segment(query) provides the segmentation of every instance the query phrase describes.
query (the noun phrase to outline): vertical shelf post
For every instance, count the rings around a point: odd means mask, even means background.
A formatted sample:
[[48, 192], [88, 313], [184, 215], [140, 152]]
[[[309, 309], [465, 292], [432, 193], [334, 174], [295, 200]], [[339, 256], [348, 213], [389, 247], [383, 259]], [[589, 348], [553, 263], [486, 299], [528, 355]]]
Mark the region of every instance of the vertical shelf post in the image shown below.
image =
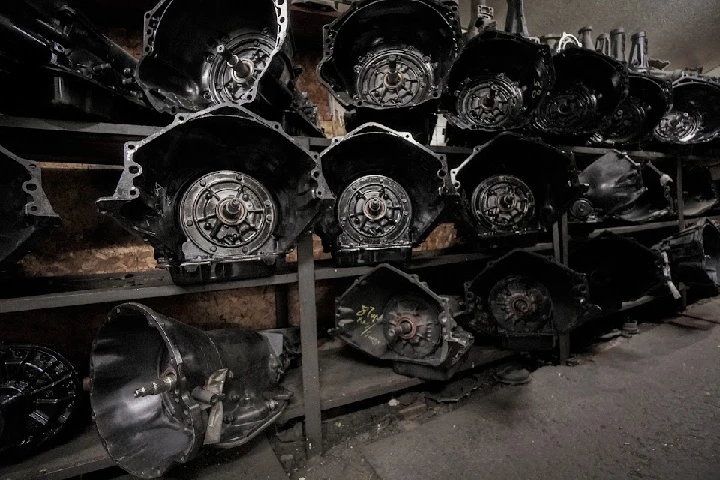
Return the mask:
[[307, 455], [309, 457], [322, 452], [322, 431], [320, 397], [319, 367], [317, 343], [317, 322], [313, 244], [312, 232], [305, 232], [299, 240], [297, 249], [298, 259], [298, 278], [302, 363], [302, 376], [305, 416], [305, 432]]
[[678, 223], [679, 231], [683, 231], [685, 226], [684, 211], [683, 187], [682, 168], [682, 161], [680, 157], [676, 157], [676, 199], [678, 219]]

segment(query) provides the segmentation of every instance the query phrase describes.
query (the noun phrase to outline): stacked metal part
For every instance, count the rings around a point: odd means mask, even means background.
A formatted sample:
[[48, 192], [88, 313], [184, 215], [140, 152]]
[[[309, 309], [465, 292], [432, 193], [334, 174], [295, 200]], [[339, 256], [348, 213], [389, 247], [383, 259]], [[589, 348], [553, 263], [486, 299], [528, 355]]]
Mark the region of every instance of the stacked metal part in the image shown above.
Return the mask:
[[59, 439], [72, 426], [80, 409], [82, 389], [81, 379], [73, 365], [59, 353], [49, 348], [35, 345], [17, 344], [0, 344], [0, 459], [16, 459], [29, 455]]
[[569, 254], [571, 268], [586, 275], [589, 284], [590, 300], [606, 313], [620, 310], [623, 303], [637, 300], [647, 295], [657, 295], [667, 291], [677, 297], [677, 289], [672, 283], [665, 259], [658, 252], [644, 246], [634, 240], [607, 232], [603, 233], [577, 246]]
[[393, 368], [399, 373], [429, 379], [448, 379], [462, 366], [463, 357], [474, 340], [463, 328], [469, 329], [481, 338], [497, 338], [504, 348], [526, 351], [554, 350], [560, 335], [568, 333], [599, 313], [599, 309], [589, 301], [588, 286], [583, 274], [575, 272], [540, 255], [520, 250], [515, 250], [500, 258], [490, 262], [471, 280], [465, 284], [463, 296], [438, 295], [416, 276], [405, 273], [388, 265], [380, 265], [354, 283], [336, 302], [336, 335], [348, 344], [372, 357], [393, 362]]
[[561, 217], [584, 190], [585, 186], [579, 184], [572, 160], [557, 149], [539, 140], [508, 132], [499, 135], [484, 145], [475, 148], [472, 154], [456, 169], [451, 172], [452, 181], [458, 195], [459, 205], [454, 211], [459, 230], [470, 238], [471, 242], [481, 247], [501, 247], [507, 250], [513, 247], [534, 245], [545, 232]]
[[327, 211], [316, 227], [326, 250], [332, 252], [335, 263], [341, 266], [363, 264], [375, 264], [387, 261], [402, 262], [410, 259], [412, 248], [419, 246], [441, 219], [453, 191], [445, 157], [437, 154], [413, 140], [410, 134], [397, 132], [378, 124], [365, 124], [341, 138], [336, 138], [321, 156], [323, 175], [336, 199], [334, 208]]
[[318, 126], [316, 109], [295, 86], [299, 72], [292, 63], [293, 50], [288, 28], [288, 2], [281, 0], [264, 0], [248, 3], [243, 3], [221, 0], [199, 3], [186, 0], [162, 0], [145, 15], [144, 34], [144, 53], [137, 70], [138, 81], [157, 111], [170, 113], [197, 112], [214, 105], [225, 103], [239, 103], [266, 119], [280, 123], [286, 132], [298, 135], [323, 136]]
[[[672, 105], [672, 88], [669, 81], [650, 76], [647, 55], [648, 41], [645, 31], [632, 34], [630, 60], [629, 65], [626, 56], [626, 36], [623, 29], [615, 29], [608, 36], [598, 37], [597, 50], [628, 66], [629, 70], [629, 89], [627, 98], [620, 104], [606, 127], [600, 131], [594, 140], [599, 143], [615, 146], [635, 145], [651, 137], [652, 132]], [[590, 32], [586, 28], [583, 33], [589, 38]]]
[[693, 293], [702, 296], [713, 296], [718, 294], [720, 282], [720, 232], [713, 222], [705, 218], [698, 221], [694, 225], [675, 235], [664, 240], [652, 248], [667, 257], [670, 267], [670, 271], [673, 281], [689, 286]]
[[101, 33], [79, 12], [64, 0], [6, 0], [0, 6], [0, 89], [7, 94], [0, 96], [0, 111], [12, 114], [39, 117], [83, 118], [119, 122], [156, 123], [163, 118], [154, 112], [134, 78], [137, 62], [132, 56]]
[[650, 162], [639, 163], [631, 159], [627, 154], [616, 151], [610, 151], [595, 160], [580, 172], [578, 179], [581, 184], [587, 185], [587, 191], [573, 203], [570, 213], [571, 221], [589, 223], [620, 223], [631, 224], [651, 222], [675, 213], [674, 184], [672, 178], [659, 170]]
[[248, 442], [278, 418], [288, 403], [291, 394], [277, 385], [288, 365], [289, 359], [283, 334], [277, 331], [263, 332], [235, 329], [202, 331], [157, 313], [145, 306], [135, 303], [125, 303], [113, 309], [94, 342], [91, 357], [91, 403], [99, 435], [110, 457], [121, 467], [138, 478], [158, 478], [175, 464], [186, 463], [196, 456], [202, 445], [213, 445], [222, 448], [233, 448]]
[[568, 333], [600, 313], [599, 308], [591, 302], [587, 282], [585, 276], [538, 254], [520, 250], [516, 250], [491, 262], [473, 279], [465, 285], [465, 300], [471, 315], [468, 326], [475, 333], [499, 337], [505, 348], [525, 351], [554, 349], [557, 345], [559, 335]]
[[268, 121], [240, 106], [218, 105], [196, 114], [178, 115], [173, 124], [147, 139], [125, 145], [125, 168], [113, 196], [99, 199], [98, 206], [130, 232], [140, 236], [154, 246], [159, 266], [169, 269], [175, 283], [210, 282], [272, 274], [299, 237], [335, 199], [325, 182], [317, 154], [311, 153], [284, 132], [279, 124]]
[[0, 272], [11, 269], [14, 265], [34, 244], [38, 239], [40, 233], [49, 228], [60, 224], [60, 218], [53, 210], [42, 188], [40, 167], [37, 163], [20, 158], [4, 148], [0, 146], [0, 167], [3, 171], [3, 175], [0, 181]]
[[619, 106], [627, 98], [629, 82], [627, 68], [620, 62], [600, 53], [582, 48], [574, 42], [559, 43], [553, 58], [556, 81], [549, 94], [537, 109], [534, 122], [535, 129], [544, 135], [554, 139], [573, 142], [584, 142], [606, 127]]
[[720, 136], [720, 82], [713, 78], [689, 74], [674, 80], [672, 84], [673, 98], [673, 108], [665, 114], [655, 129], [654, 134], [655, 138], [663, 143], [679, 145], [691, 145], [711, 142]]
[[544, 99], [554, 82], [554, 73], [549, 47], [515, 34], [492, 30], [485, 30], [467, 42], [458, 59], [454, 62], [450, 71], [446, 92], [442, 100], [442, 106], [450, 127], [448, 135], [453, 143], [462, 143], [454, 138], [466, 131], [497, 132], [518, 129], [527, 125], [536, 109]]
[[459, 367], [461, 361], [470, 348], [474, 339], [457, 324], [456, 317], [460, 313], [457, 299], [436, 294], [415, 275], [410, 275], [384, 263], [376, 267], [369, 273], [360, 278], [342, 295], [336, 299], [335, 332], [343, 341], [372, 357], [393, 362], [394, 371], [406, 375], [435, 380], [450, 378]]
[[323, 84], [346, 110], [345, 124], [348, 131], [367, 122], [377, 122], [392, 128], [410, 132], [423, 143], [427, 143], [434, 124], [438, 101], [445, 87], [450, 68], [462, 48], [462, 35], [458, 14], [457, 0], [362, 0], [353, 3], [341, 16], [324, 28], [324, 55], [318, 66], [318, 76]]

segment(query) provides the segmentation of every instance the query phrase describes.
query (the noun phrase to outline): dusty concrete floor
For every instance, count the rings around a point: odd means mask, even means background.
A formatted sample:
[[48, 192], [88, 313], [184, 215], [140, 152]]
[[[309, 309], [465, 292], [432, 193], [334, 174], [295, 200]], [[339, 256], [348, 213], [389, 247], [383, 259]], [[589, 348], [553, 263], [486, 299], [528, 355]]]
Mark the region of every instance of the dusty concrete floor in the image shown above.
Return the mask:
[[[396, 415], [392, 425], [379, 425], [386, 434], [367, 431], [347, 438], [328, 450], [325, 455], [311, 459], [306, 466], [291, 473], [291, 477], [312, 480], [419, 480], [489, 478], [518, 479], [720, 479], [720, 329], [711, 322], [704, 322], [701, 329], [665, 324], [657, 326], [630, 338], [619, 338], [605, 345], [599, 353], [582, 356], [577, 366], [546, 366], [533, 372], [530, 384], [516, 387], [484, 388], [473, 393], [460, 408], [442, 415], [441, 406], [412, 415]], [[719, 302], [704, 313], [720, 320]], [[413, 409], [409, 406], [399, 405], [394, 408]]]

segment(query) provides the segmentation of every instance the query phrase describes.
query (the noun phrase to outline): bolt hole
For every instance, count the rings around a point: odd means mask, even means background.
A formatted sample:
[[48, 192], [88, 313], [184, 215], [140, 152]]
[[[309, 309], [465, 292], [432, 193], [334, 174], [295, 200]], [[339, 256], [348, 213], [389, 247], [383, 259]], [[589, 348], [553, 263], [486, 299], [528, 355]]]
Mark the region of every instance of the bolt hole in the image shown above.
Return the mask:
[[38, 211], [38, 207], [33, 205], [33, 206], [30, 207], [30, 211], [32, 212], [36, 212]]
[[136, 174], [140, 171], [139, 170], [138, 166], [134, 165], [133, 165], [128, 168], [130, 169], [128, 169], [131, 174]]
[[131, 188], [129, 192], [131, 196], [137, 196], [138, 192], [137, 188], [133, 187], [134, 188]]
[[131, 144], [130, 144], [126, 146], [128, 150], [133, 150], [135, 149], [135, 145]]
[[29, 191], [33, 191], [37, 190], [37, 185], [33, 183], [30, 183], [26, 184], [26, 189]]
[[317, 179], [318, 177], [319, 179], [320, 173], [319, 171], [318, 171], [314, 171], [312, 174], [313, 177]]
[[147, 45], [144, 49], [145, 52], [148, 53], [150, 52], [150, 47], [148, 46]]

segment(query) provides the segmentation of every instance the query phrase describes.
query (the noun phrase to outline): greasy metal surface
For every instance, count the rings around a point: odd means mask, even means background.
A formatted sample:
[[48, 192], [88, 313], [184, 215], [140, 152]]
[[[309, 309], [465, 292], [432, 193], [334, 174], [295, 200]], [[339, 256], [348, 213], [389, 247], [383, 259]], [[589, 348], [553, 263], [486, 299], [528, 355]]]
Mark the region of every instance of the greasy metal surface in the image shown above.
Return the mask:
[[428, 379], [448, 379], [455, 371], [455, 367], [469, 349], [474, 338], [458, 326], [454, 318], [458, 309], [453, 299], [438, 295], [416, 276], [408, 274], [387, 264], [382, 264], [354, 282], [336, 301], [335, 334], [345, 342], [372, 357], [391, 362], [396, 372]]
[[203, 444], [212, 444], [221, 448], [232, 448], [242, 445], [257, 435], [277, 418], [287, 404], [288, 392], [278, 388], [277, 383], [289, 362], [284, 353], [284, 336], [278, 332], [258, 332], [247, 329], [230, 329], [202, 331], [157, 313], [138, 303], [126, 303], [114, 308], [93, 343], [90, 370], [90, 397], [95, 421], [101, 441], [115, 462], [132, 475], [147, 478], [158, 477], [175, 464], [185, 463], [196, 456]]

